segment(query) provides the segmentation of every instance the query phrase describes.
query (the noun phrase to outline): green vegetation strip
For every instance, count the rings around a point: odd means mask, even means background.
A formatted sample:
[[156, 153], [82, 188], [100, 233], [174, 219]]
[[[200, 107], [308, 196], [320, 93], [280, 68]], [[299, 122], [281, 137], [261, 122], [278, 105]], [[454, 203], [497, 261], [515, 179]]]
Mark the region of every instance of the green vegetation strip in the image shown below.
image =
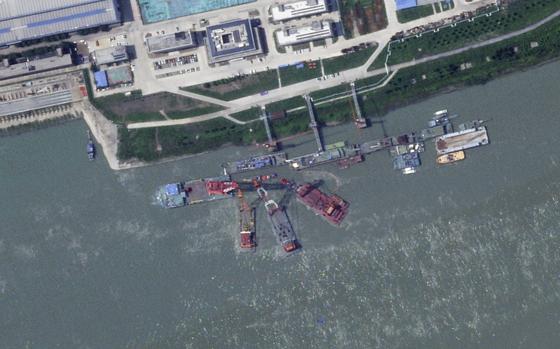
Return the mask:
[[[520, 36], [492, 45], [468, 51], [461, 54], [407, 68], [400, 70], [386, 86], [367, 94], [368, 98], [364, 102], [365, 111], [367, 115], [380, 115], [395, 107], [411, 103], [427, 96], [452, 88], [484, 83], [502, 74], [517, 70], [549, 60], [557, 58], [560, 53], [560, 19], [555, 20], [535, 30]], [[537, 47], [531, 48], [531, 43], [538, 43]]]
[[298, 69], [295, 64], [287, 67], [279, 68], [282, 86], [286, 86], [308, 80], [322, 76], [321, 75], [321, 69], [319, 61], [313, 61], [309, 62], [305, 62], [303, 67]]
[[276, 69], [253, 74], [237, 76], [238, 77], [229, 78], [187, 87], [181, 87], [181, 89], [187, 91], [211, 97], [228, 101], [256, 94], [260, 92], [275, 89], [279, 87], [277, 73]]
[[341, 84], [336, 86], [328, 88], [315, 91], [310, 94], [311, 97], [316, 101], [321, 99], [327, 97], [340, 94], [346, 92], [350, 93], [351, 89], [349, 84]]
[[288, 99], [282, 100], [265, 105], [267, 112], [276, 112], [281, 112], [300, 107], [305, 107], [305, 99], [301, 96], [296, 96]]
[[366, 48], [357, 52], [349, 53], [341, 56], [330, 58], [325, 59], [322, 61], [325, 73], [326, 74], [331, 74], [342, 71], [358, 67], [366, 63], [368, 59], [374, 52], [377, 46], [374, 46]]
[[262, 142], [267, 139], [263, 123], [254, 123], [250, 125], [239, 125], [221, 118], [188, 125], [163, 127], [157, 129], [157, 138], [162, 151], [157, 151], [156, 136], [156, 128], [146, 128], [129, 130], [123, 127], [119, 128], [119, 137], [118, 158], [123, 161], [134, 159], [146, 161], [153, 161], [168, 157], [199, 153], [218, 148], [226, 144], [247, 145], [257, 142]]
[[259, 118], [261, 113], [261, 111], [259, 107], [253, 107], [249, 109], [248, 109], [235, 113], [230, 114], [230, 116], [240, 121], [251, 121]]
[[166, 116], [171, 119], [178, 119], [196, 116], [214, 112], [222, 110], [222, 107], [183, 96], [165, 92], [143, 96], [141, 91], [137, 90], [128, 95], [119, 93], [103, 97], [95, 98], [92, 103], [99, 110], [110, 120], [122, 124], [138, 122], [165, 120]]
[[[387, 64], [392, 65], [452, 50], [510, 32], [524, 28], [546, 17], [552, 13], [560, 9], [560, 0], [524, 0], [514, 2], [504, 9], [488, 17], [484, 16], [476, 19], [472, 22], [465, 22], [459, 23], [454, 27], [448, 27], [442, 28], [437, 32], [424, 33], [421, 37], [413, 37], [406, 39], [402, 42], [392, 42], [391, 47], [391, 54]], [[384, 67], [386, 55], [381, 53], [368, 69], [372, 70]]]
[[427, 4], [397, 11], [397, 18], [400, 23], [404, 23], [412, 21], [421, 18], [429, 16], [434, 14], [433, 8], [432, 4]]

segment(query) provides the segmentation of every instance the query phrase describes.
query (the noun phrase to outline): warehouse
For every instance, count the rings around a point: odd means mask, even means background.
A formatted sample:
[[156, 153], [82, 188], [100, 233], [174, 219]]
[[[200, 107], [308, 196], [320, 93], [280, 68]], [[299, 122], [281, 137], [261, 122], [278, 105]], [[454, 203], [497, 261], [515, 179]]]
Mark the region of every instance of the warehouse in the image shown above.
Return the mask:
[[280, 46], [292, 45], [321, 39], [329, 38], [333, 36], [333, 32], [330, 23], [326, 21], [316, 21], [311, 23], [311, 25], [302, 27], [293, 27], [285, 28], [284, 30], [276, 32], [276, 38]]
[[36, 39], [58, 34], [74, 32], [84, 29], [120, 23], [120, 14], [116, 0], [59, 0], [39, 1], [1, 0], [0, 5], [0, 46], [11, 45], [22, 41]]
[[234, 20], [207, 27], [206, 34], [208, 56], [208, 60], [210, 64], [225, 62], [257, 55], [264, 53], [258, 28], [254, 28], [249, 18], [242, 20]]

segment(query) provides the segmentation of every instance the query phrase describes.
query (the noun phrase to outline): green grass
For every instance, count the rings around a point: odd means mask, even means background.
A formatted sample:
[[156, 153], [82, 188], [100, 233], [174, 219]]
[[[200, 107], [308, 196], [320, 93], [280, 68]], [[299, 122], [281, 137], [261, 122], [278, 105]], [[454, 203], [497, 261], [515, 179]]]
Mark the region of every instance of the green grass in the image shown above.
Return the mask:
[[253, 107], [249, 109], [248, 109], [238, 112], [230, 114], [230, 116], [238, 120], [243, 121], [249, 121], [254, 120], [259, 118], [261, 114], [261, 109], [258, 107]]
[[381, 80], [385, 78], [387, 74], [379, 74], [381, 75], [376, 75], [368, 78], [360, 79], [355, 82], [356, 88], [359, 88], [367, 86], [376, 85], [376, 86], [382, 83]]
[[[407, 68], [400, 70], [390, 82], [383, 88], [372, 92], [373, 98], [367, 98], [363, 105], [369, 115], [380, 115], [393, 108], [411, 103], [420, 99], [451, 88], [484, 83], [502, 74], [521, 69], [548, 60], [557, 58], [560, 54], [560, 20], [557, 19], [529, 33], [492, 45], [465, 52], [461, 54]], [[539, 43], [538, 48], [530, 48], [530, 44], [533, 40]], [[466, 62], [473, 66], [469, 69], [463, 69]]]
[[128, 96], [122, 93], [115, 94], [103, 97], [95, 98], [93, 102], [94, 106], [99, 110], [110, 120], [123, 124], [137, 122], [165, 120], [165, 116], [159, 111], [163, 111], [169, 118], [176, 119], [191, 117], [201, 115], [218, 111], [223, 109], [222, 107], [171, 93], [160, 93], [143, 96], [140, 90], [136, 90]]
[[277, 71], [274, 69], [258, 73], [232, 78], [225, 79], [187, 87], [180, 87], [183, 90], [228, 101], [256, 94], [260, 92], [278, 88], [278, 84]]
[[295, 65], [292, 65], [287, 67], [279, 68], [282, 86], [286, 86], [319, 77], [321, 76], [321, 70], [319, 61], [312, 61], [316, 63], [316, 67], [313, 69], [308, 68], [308, 62], [304, 62], [305, 66], [301, 69], [297, 69]]
[[336, 94], [342, 93], [348, 91], [352, 90], [351, 89], [349, 84], [341, 84], [336, 86], [328, 88], [315, 91], [310, 94], [311, 97], [315, 100], [319, 100], [322, 98]]
[[306, 105], [305, 102], [304, 98], [301, 96], [296, 96], [288, 99], [282, 100], [268, 104], [266, 105], [266, 109], [267, 111], [273, 113], [271, 112], [285, 111], [299, 107], [303, 107]]
[[400, 23], [404, 23], [412, 21], [421, 18], [429, 16], [434, 14], [432, 3], [427, 5], [423, 5], [410, 8], [397, 11], [397, 18]]
[[[515, 2], [505, 9], [493, 14], [489, 17], [478, 18], [472, 22], [462, 22], [453, 27], [442, 28], [436, 33], [432, 32], [426, 33], [419, 37], [411, 37], [402, 42], [391, 43], [391, 54], [387, 64], [392, 65], [413, 60], [462, 47], [477, 42], [481, 41], [523, 28], [544, 18], [560, 8], [560, 0], [525, 0]], [[384, 67], [386, 55], [381, 53], [369, 68], [371, 70]]]
[[218, 148], [226, 144], [247, 145], [257, 142], [262, 142], [266, 140], [266, 134], [263, 123], [254, 123], [250, 125], [237, 125], [225, 119], [220, 118], [194, 124], [181, 126], [171, 126], [158, 128], [158, 137], [161, 147], [161, 152], [156, 151], [156, 128], [149, 128], [128, 130], [124, 127], [119, 128], [119, 137], [118, 158], [123, 161], [134, 159], [146, 161], [153, 161], [167, 157], [198, 153]]
[[331, 74], [345, 70], [351, 69], [363, 65], [374, 52], [377, 46], [375, 44], [374, 46], [355, 52], [336, 57], [324, 59], [323, 63], [325, 74]]
[[216, 105], [211, 105], [213, 106], [202, 107], [186, 111], [175, 111], [166, 113], [169, 118], [174, 119], [179, 119], [197, 116], [208, 114], [220, 111], [224, 109], [222, 106]]

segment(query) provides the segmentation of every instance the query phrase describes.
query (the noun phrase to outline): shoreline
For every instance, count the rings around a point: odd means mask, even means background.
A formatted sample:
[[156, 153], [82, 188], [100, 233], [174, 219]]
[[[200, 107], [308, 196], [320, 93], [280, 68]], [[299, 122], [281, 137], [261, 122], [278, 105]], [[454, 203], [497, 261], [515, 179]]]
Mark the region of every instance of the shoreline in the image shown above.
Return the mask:
[[[208, 150], [203, 152], [163, 158], [155, 161], [149, 162], [137, 160], [131, 160], [122, 162], [117, 158], [118, 144], [118, 131], [117, 126], [107, 119], [96, 109], [88, 102], [84, 102], [84, 119], [98, 143], [102, 146], [104, 154], [108, 162], [111, 169], [117, 171], [150, 166], [176, 161], [192, 157], [206, 154], [213, 150]], [[528, 71], [560, 60], [560, 56], [528, 66], [502, 72], [499, 75], [481, 83], [471, 84], [464, 83], [460, 84], [452, 84], [434, 93], [423, 94], [406, 102], [391, 106], [382, 111], [382, 115], [370, 116], [365, 116], [371, 118], [384, 116], [391, 112], [400, 108], [413, 105], [434, 97], [451, 93], [467, 88], [485, 84], [515, 73]], [[291, 140], [300, 136], [311, 133], [311, 131], [305, 131], [277, 139], [278, 142]], [[325, 124], [325, 127], [331, 127], [353, 122], [349, 121], [329, 122]], [[228, 142], [217, 148], [218, 149], [231, 146], [232, 144]], [[244, 145], [241, 147], [259, 146], [256, 144]], [[97, 117], [91, 114], [98, 114]]]

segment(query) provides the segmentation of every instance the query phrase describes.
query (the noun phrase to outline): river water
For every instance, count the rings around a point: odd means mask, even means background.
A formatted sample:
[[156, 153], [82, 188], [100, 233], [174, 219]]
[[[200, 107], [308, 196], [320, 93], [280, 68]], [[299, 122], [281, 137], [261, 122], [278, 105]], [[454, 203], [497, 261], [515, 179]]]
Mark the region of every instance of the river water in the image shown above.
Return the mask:
[[[292, 199], [287, 210], [303, 247], [302, 253], [282, 259], [261, 207], [257, 213], [258, 252], [244, 253], [237, 248], [238, 231], [235, 200], [228, 200], [167, 211], [153, 205], [153, 191], [162, 183], [219, 174], [219, 163], [254, 153], [255, 149], [230, 147], [176, 162], [113, 173], [101, 157], [91, 164], [85, 155], [86, 125], [80, 121], [0, 140], [0, 348], [491, 348], [556, 348], [560, 346], [560, 161], [560, 100], [559, 95], [560, 61], [483, 85], [444, 95], [393, 112], [360, 133], [351, 125], [325, 129], [326, 141], [375, 139], [385, 131], [390, 135], [423, 128], [432, 112], [444, 108], [461, 115], [459, 120], [486, 119], [491, 141], [489, 146], [467, 152], [466, 161], [437, 169], [433, 143], [428, 143], [421, 170], [414, 176], [404, 176], [393, 171], [388, 153], [372, 154], [364, 163], [344, 171], [328, 166], [295, 174], [285, 169], [278, 171], [297, 180], [323, 179], [325, 188], [351, 201], [350, 214], [341, 228], [334, 228]], [[290, 155], [302, 154], [315, 148], [312, 136], [305, 136], [286, 146]]]

